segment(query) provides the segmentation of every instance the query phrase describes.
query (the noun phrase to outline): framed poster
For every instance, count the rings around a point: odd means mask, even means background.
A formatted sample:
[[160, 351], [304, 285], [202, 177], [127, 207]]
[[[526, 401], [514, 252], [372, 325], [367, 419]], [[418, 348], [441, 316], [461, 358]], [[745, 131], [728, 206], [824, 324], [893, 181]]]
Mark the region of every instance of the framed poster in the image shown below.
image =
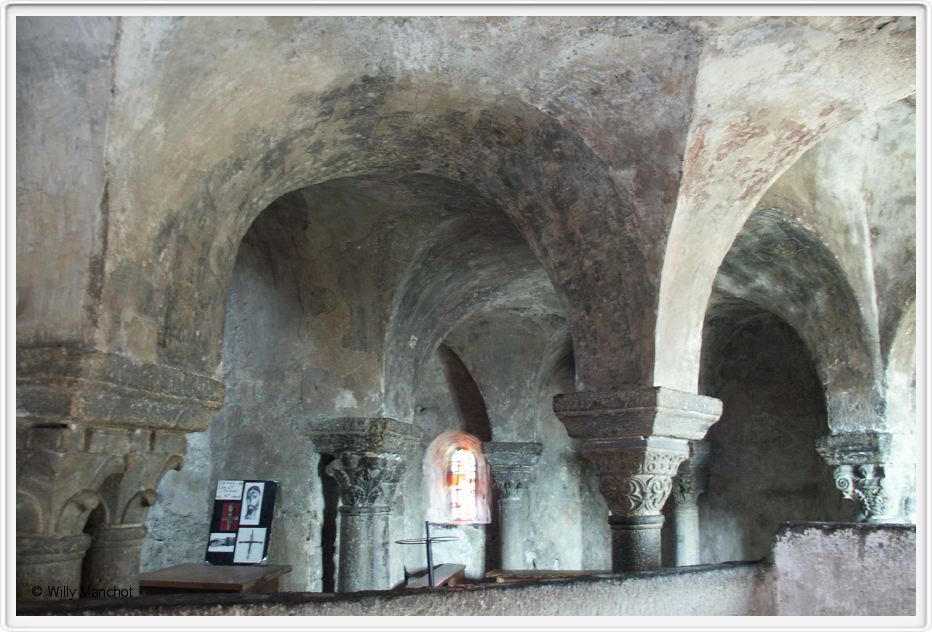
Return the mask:
[[273, 514], [275, 497], [278, 485], [277, 481], [235, 480], [220, 480], [217, 485], [205, 558], [208, 563], [218, 565], [262, 564], [267, 560], [270, 530]]

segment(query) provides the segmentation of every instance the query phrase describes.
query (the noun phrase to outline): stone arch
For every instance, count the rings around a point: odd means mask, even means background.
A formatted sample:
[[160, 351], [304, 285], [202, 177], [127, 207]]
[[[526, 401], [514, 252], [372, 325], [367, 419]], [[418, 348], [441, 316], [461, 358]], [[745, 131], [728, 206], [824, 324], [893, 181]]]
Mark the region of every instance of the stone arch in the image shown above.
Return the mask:
[[566, 330], [554, 336], [544, 354], [535, 379], [535, 387], [536, 401], [541, 401], [545, 385], [551, 380], [555, 373], [568, 366], [575, 374], [575, 356], [573, 343], [570, 332]]
[[441, 344], [437, 351], [455, 402], [464, 420], [464, 431], [481, 442], [492, 440], [492, 431], [485, 403], [480, 389], [467, 368], [455, 351], [445, 344]]
[[[702, 550], [700, 564], [740, 559], [755, 559], [768, 554], [776, 528], [784, 521], [852, 520], [855, 507], [843, 502], [832, 481], [831, 470], [816, 451], [816, 442], [829, 432], [825, 390], [810, 347], [794, 327], [768, 309], [750, 301], [714, 292], [705, 321], [700, 393], [723, 400], [723, 416], [709, 431], [705, 440], [709, 443], [708, 482], [705, 492], [698, 497]], [[672, 543], [674, 533], [668, 529], [668, 541]]]
[[723, 262], [715, 279], [714, 292], [745, 300], [758, 305], [787, 323], [797, 331], [809, 350], [824, 388], [830, 427], [833, 433], [877, 430], [883, 427], [879, 348], [876, 337], [869, 331], [854, 293], [840, 265], [818, 235], [776, 209], [760, 209], [749, 218]]
[[[572, 324], [580, 358], [580, 382], [604, 369], [585, 359], [605, 354], [605, 344], [623, 346], [639, 337], [643, 309], [637, 298], [645, 294], [644, 259], [637, 244], [638, 233], [627, 194], [616, 187], [601, 160], [554, 119], [517, 100], [504, 97], [494, 103], [477, 103], [474, 95], [457, 93], [448, 86], [417, 84], [384, 76], [359, 78], [325, 94], [294, 94], [293, 114], [242, 135], [224, 158], [196, 173], [188, 173], [172, 188], [181, 192], [155, 228], [138, 219], [124, 223], [120, 235], [112, 235], [112, 253], [125, 252], [124, 234], [132, 232], [142, 247], [120, 259], [112, 255], [104, 292], [105, 309], [114, 319], [105, 322], [103, 335], [111, 348], [126, 344], [128, 327], [136, 327], [133, 344], [157, 362], [211, 373], [218, 362], [222, 335], [222, 303], [238, 242], [259, 212], [283, 194], [313, 184], [351, 176], [429, 173], [470, 186], [498, 207], [513, 221], [557, 288]], [[625, 243], [626, 260], [602, 261], [594, 245], [610, 233]], [[612, 368], [613, 380], [634, 383], [645, 376], [643, 366], [619, 366]], [[592, 252], [580, 266], [575, 252]], [[214, 136], [207, 121], [202, 121], [204, 136]], [[629, 300], [595, 300], [620, 294]], [[135, 289], [120, 293], [128, 282]], [[614, 334], [600, 337], [606, 327]]]
[[[868, 18], [848, 24], [833, 37], [822, 40], [807, 71], [787, 74], [788, 59], [778, 40], [809, 37], [822, 27], [784, 19], [782, 29], [747, 37], [754, 29], [736, 32], [721, 42], [724, 48], [705, 51], [696, 79], [695, 109], [685, 152], [675, 211], [666, 242], [658, 303], [654, 383], [695, 393], [699, 371], [703, 320], [716, 274], [732, 243], [766, 191], [810, 148], [860, 115], [915, 93], [915, 19], [903, 15], [894, 20], [895, 28], [885, 33], [886, 18]], [[864, 62], [857, 86], [851, 83], [848, 64], [856, 53]], [[735, 55], [731, 45], [741, 46], [741, 55]]]

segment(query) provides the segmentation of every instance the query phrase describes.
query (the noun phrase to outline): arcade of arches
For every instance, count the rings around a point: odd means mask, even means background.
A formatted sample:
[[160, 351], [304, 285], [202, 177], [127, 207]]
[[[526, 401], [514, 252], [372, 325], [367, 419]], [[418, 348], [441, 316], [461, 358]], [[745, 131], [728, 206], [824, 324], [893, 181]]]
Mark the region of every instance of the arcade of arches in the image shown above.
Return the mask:
[[916, 182], [916, 21], [909, 17], [436, 18], [23, 17], [17, 18], [16, 553], [18, 599], [26, 601], [34, 584], [138, 586], [139, 573], [203, 559], [214, 487], [221, 478], [279, 481], [268, 563], [293, 565], [282, 589], [310, 593], [396, 588], [425, 568], [422, 549], [394, 544], [421, 535], [437, 489], [435, 442], [467, 450], [463, 468], [479, 496], [456, 515], [481, 517], [435, 528], [462, 539], [436, 546], [435, 561], [464, 564], [467, 582], [482, 583], [488, 570], [625, 572], [765, 559], [783, 522], [912, 524], [915, 512]]

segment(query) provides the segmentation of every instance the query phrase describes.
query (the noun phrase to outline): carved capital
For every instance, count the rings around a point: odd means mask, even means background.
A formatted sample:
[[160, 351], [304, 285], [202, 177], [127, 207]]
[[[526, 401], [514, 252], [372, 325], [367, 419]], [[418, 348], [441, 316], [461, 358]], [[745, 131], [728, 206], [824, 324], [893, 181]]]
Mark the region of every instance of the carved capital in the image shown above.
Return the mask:
[[613, 514], [617, 516], [646, 516], [659, 514], [671, 491], [674, 477], [680, 464], [688, 457], [688, 446], [687, 441], [665, 437], [650, 437], [643, 439], [633, 439], [583, 442], [582, 453], [593, 465], [600, 478], [600, 488]]
[[396, 455], [369, 455], [346, 451], [328, 465], [324, 471], [338, 482], [343, 508], [361, 509], [368, 508], [388, 508], [391, 504], [398, 483], [404, 473], [405, 461]]
[[537, 462], [543, 446], [539, 443], [523, 442], [489, 442], [483, 445], [483, 451], [492, 472], [493, 480], [502, 500], [507, 501], [520, 499], [522, 490], [526, 488], [533, 478], [533, 467]]
[[168, 471], [181, 469], [187, 446], [185, 433], [134, 431], [144, 435], [143, 440], [136, 443], [136, 448], [126, 455], [123, 476], [106, 481], [101, 490], [101, 499], [106, 510], [105, 517], [105, 525], [111, 527], [121, 527], [138, 526], [144, 524], [150, 507], [155, 504], [157, 487]]
[[706, 491], [709, 478], [709, 463], [711, 455], [711, 446], [706, 441], [689, 441], [690, 457], [681, 464], [673, 483], [672, 493], [677, 504], [683, 506], [696, 504], [700, 495]]
[[167, 470], [180, 468], [187, 443], [183, 432], [162, 432], [137, 428], [89, 427], [77, 424], [46, 426], [20, 426], [17, 433], [17, 533], [34, 535], [66, 535], [81, 532], [91, 511], [102, 505], [105, 525], [142, 525], [147, 509], [155, 501], [155, 489]]
[[309, 432], [318, 452], [336, 456], [345, 452], [352, 452], [370, 454], [389, 454], [402, 455], [409, 454], [417, 446], [422, 435], [421, 430], [413, 424], [405, 423], [389, 418], [340, 418], [312, 423]]
[[826, 462], [834, 468], [833, 477], [837, 488], [841, 491], [844, 498], [858, 502], [861, 514], [861, 519], [870, 522], [879, 522], [890, 518], [890, 498], [885, 488], [884, 471], [884, 463], [890, 459], [892, 436], [887, 433], [851, 433], [824, 437], [817, 442], [816, 449]]
[[839, 465], [834, 468], [834, 479], [836, 488], [840, 490], [844, 498], [858, 502], [863, 520], [870, 522], [883, 521], [889, 517], [889, 496], [885, 488], [884, 471], [883, 466], [871, 464], [860, 465]]

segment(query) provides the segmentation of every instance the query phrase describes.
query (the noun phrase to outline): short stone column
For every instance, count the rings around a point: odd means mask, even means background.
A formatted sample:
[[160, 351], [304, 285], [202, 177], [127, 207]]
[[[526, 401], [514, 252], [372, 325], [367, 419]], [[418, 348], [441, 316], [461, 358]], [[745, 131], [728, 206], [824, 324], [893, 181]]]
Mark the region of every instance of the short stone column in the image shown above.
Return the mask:
[[600, 478], [600, 488], [611, 511], [609, 522], [612, 529], [612, 567], [615, 572], [653, 569], [661, 567], [661, 530], [664, 520], [661, 510], [671, 491], [678, 466], [689, 456], [688, 441], [702, 439], [721, 414], [721, 402], [716, 399], [659, 387], [645, 387], [603, 393], [585, 392], [557, 395], [554, 399], [554, 411], [566, 427], [569, 435], [579, 440], [579, 450], [593, 465]]
[[325, 468], [326, 473], [337, 481], [341, 498], [339, 543], [338, 592], [390, 589], [390, 548], [389, 517], [397, 485], [404, 474], [407, 458], [417, 444], [421, 433], [416, 426], [385, 418], [350, 418], [330, 420], [314, 426], [310, 433], [318, 451], [336, 457]]
[[83, 588], [88, 590], [114, 588], [129, 590], [133, 596], [139, 596], [139, 572], [141, 552], [147, 530], [146, 526], [133, 526], [99, 527], [94, 531], [89, 549], [84, 563]]
[[672, 492], [674, 503], [674, 528], [676, 543], [675, 560], [676, 566], [700, 565], [701, 548], [698, 497], [705, 491], [708, 483], [711, 447], [707, 441], [689, 441], [689, 458], [681, 464], [674, 480]]
[[50, 535], [28, 536], [17, 534], [16, 543], [16, 600], [33, 600], [62, 599], [72, 597], [66, 591], [80, 591], [81, 582], [82, 562], [90, 542], [90, 537], [82, 533], [68, 535]]
[[522, 510], [523, 491], [532, 480], [533, 468], [537, 461], [542, 449], [541, 444], [529, 442], [488, 442], [483, 445], [483, 451], [492, 473], [494, 484], [499, 496], [498, 503], [499, 536], [501, 543], [501, 569], [506, 570], [522, 570], [524, 566], [524, 555], [523, 544], [525, 532], [522, 526]]
[[831, 435], [827, 436], [817, 441], [816, 450], [829, 465], [834, 467], [834, 479], [836, 487], [841, 491], [844, 498], [858, 502], [860, 511], [859, 521], [873, 523], [895, 522], [896, 518], [885, 482], [885, 464], [890, 458], [892, 437], [889, 433], [866, 432]]
[[125, 462], [120, 453], [122, 432], [115, 430], [91, 430], [76, 424], [64, 424], [48, 427], [24, 426], [17, 428], [17, 532], [16, 537], [17, 597], [23, 599], [56, 599], [69, 597], [67, 592], [80, 590], [82, 562], [91, 538], [83, 532], [88, 516], [100, 503], [98, 489], [104, 479], [119, 474]]

